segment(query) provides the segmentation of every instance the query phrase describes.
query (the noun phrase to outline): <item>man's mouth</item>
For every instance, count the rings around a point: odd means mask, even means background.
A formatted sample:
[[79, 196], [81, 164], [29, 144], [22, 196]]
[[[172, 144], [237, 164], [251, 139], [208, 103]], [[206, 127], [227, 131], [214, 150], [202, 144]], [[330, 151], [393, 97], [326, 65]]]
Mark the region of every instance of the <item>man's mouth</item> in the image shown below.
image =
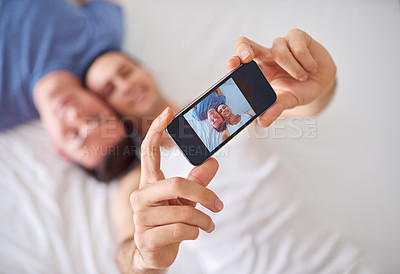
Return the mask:
[[136, 106], [145, 102], [147, 98], [147, 89], [143, 87], [138, 87], [133, 90], [129, 99], [130, 99], [129, 101], [132, 106]]

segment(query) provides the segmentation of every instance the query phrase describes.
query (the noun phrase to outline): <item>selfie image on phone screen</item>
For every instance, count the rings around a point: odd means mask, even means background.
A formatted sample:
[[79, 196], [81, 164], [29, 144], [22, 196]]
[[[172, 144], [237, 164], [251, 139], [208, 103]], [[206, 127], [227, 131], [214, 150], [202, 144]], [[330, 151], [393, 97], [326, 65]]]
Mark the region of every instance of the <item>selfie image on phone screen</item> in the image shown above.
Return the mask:
[[258, 66], [253, 60], [249, 63], [243, 64], [221, 80], [178, 113], [167, 127], [167, 132], [183, 153], [190, 162], [195, 165], [199, 165], [205, 161], [273, 104], [276, 100], [276, 95], [274, 91]]
[[232, 78], [229, 78], [225, 83], [211, 93], [188, 112], [183, 115], [187, 121], [194, 130], [209, 151], [213, 150], [228, 137], [239, 129], [256, 114]]

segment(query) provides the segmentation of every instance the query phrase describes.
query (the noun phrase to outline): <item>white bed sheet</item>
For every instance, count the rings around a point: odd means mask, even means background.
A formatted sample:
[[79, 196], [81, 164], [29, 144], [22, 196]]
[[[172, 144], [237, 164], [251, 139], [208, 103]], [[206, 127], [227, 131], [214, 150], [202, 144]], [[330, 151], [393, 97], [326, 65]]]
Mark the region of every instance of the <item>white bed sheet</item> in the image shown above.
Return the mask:
[[115, 184], [106, 185], [96, 182], [80, 169], [60, 159], [54, 150], [39, 121], [35, 121], [0, 134], [0, 188], [1, 192], [0, 207], [1, 224], [0, 229], [0, 273], [119, 273], [113, 260], [115, 249], [115, 234], [109, 212], [110, 201], [115, 189]]
[[[182, 243], [178, 257], [168, 273], [247, 273], [251, 274], [274, 273], [374, 273], [374, 262], [351, 241], [317, 219], [307, 207], [298, 192], [298, 188], [280, 160], [279, 154], [263, 139], [254, 137], [255, 126], [245, 131], [240, 134], [216, 156], [221, 167], [210, 188], [220, 195], [225, 205], [223, 213], [212, 215], [217, 228], [210, 236], [202, 232], [197, 241]], [[0, 134], [1, 189], [4, 196], [0, 201], [2, 224], [0, 228], [0, 268], [6, 273], [118, 273], [113, 257], [116, 247], [115, 234], [109, 211], [111, 198], [115, 190], [115, 184], [108, 185], [96, 182], [79, 169], [60, 160], [54, 152], [40, 124], [37, 121]], [[175, 147], [169, 150], [163, 149], [162, 168], [166, 176], [186, 176], [192, 167]], [[246, 159], [249, 154], [254, 156]]]
[[[215, 156], [221, 166], [209, 188], [216, 192], [224, 203], [224, 210], [218, 214], [211, 214], [217, 229], [211, 234], [201, 232], [198, 240], [185, 242], [181, 245], [179, 256], [168, 273], [207, 273], [212, 274], [246, 273], [250, 274], [281, 273], [377, 273], [378, 269], [373, 259], [357, 246], [353, 239], [344, 236], [339, 232], [323, 222], [317, 217], [302, 198], [302, 192], [293, 176], [295, 176], [281, 160], [279, 153], [268, 140], [256, 137], [254, 131], [264, 131], [254, 124], [237, 136]], [[167, 176], [187, 176], [191, 167], [176, 148], [169, 150], [163, 149], [162, 168]], [[200, 209], [209, 214], [209, 211], [200, 206]]]

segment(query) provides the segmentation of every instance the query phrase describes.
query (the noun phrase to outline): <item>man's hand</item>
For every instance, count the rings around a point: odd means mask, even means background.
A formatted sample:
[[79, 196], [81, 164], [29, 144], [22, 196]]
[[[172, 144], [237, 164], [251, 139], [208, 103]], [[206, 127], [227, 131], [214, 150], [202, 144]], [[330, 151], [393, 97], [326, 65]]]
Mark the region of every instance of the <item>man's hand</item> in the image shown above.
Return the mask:
[[215, 194], [206, 187], [218, 170], [218, 163], [213, 157], [200, 166], [193, 168], [187, 179], [177, 177], [165, 179], [164, 175], [160, 168], [160, 145], [163, 133], [167, 125], [172, 121], [173, 113], [168, 107], [152, 124], [142, 144], [141, 151], [141, 174], [139, 190], [133, 192], [130, 199], [133, 212], [134, 228], [135, 226], [134, 239], [136, 249], [133, 260], [136, 268], [144, 271], [168, 268], [174, 261], [178, 252], [179, 244], [185, 240], [193, 240], [197, 238], [201, 229], [207, 232], [212, 232], [216, 226], [209, 216], [195, 208], [197, 202], [215, 213], [223, 209], [223, 204]]
[[232, 57], [227, 63], [227, 68], [231, 71], [235, 69], [242, 63], [247, 63], [254, 59], [259, 66], [277, 94], [277, 102], [258, 118], [259, 124], [264, 127], [268, 126], [280, 116], [284, 111], [284, 116], [312, 116], [317, 114], [325, 108], [331, 99], [333, 94], [335, 85], [336, 67], [331, 57], [325, 48], [320, 44], [314, 40], [306, 33], [297, 29], [293, 29], [284, 37], [275, 39], [272, 48], [266, 48], [244, 37], [238, 38], [235, 44], [235, 49], [237, 56]]

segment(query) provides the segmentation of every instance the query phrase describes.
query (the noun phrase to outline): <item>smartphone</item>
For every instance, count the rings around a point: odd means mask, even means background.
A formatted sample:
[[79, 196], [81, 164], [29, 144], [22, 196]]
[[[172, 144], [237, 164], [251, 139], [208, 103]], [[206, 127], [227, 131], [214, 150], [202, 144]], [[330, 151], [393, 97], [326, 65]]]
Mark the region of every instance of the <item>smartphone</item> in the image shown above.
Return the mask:
[[177, 114], [175, 116], [172, 122], [167, 126], [166, 131], [181, 150], [190, 163], [194, 165], [200, 165], [215, 153], [254, 120], [276, 102], [276, 94], [258, 66], [253, 60], [249, 63], [243, 64], [235, 70], [226, 76], [205, 92]]

